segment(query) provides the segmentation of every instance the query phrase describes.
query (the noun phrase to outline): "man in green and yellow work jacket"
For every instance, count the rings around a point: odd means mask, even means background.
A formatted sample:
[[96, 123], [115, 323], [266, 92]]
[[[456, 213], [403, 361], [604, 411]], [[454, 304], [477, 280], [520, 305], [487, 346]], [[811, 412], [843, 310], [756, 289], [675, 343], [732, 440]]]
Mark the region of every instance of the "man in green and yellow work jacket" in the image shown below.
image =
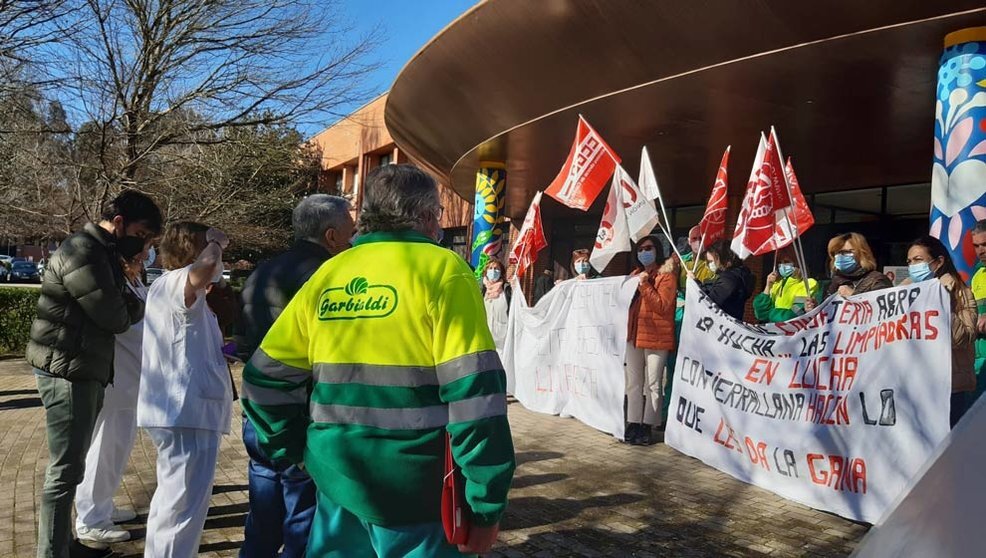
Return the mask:
[[975, 346], [976, 351], [975, 368], [977, 379], [977, 388], [971, 397], [970, 406], [986, 389], [986, 338], [986, 220], [976, 223], [971, 232], [971, 236], [976, 255], [980, 263], [970, 281], [970, 286], [976, 300], [978, 316], [977, 325], [978, 334]]
[[[304, 466], [317, 484], [317, 509], [309, 540], [308, 557], [446, 557], [487, 552], [495, 540], [515, 467], [513, 446], [506, 412], [505, 375], [485, 320], [485, 310], [471, 269], [457, 254], [436, 245], [442, 211], [434, 179], [412, 165], [387, 165], [367, 175], [358, 237], [352, 248], [324, 263], [285, 308], [244, 370], [243, 407], [256, 429], [261, 448], [273, 459], [285, 458]], [[456, 546], [447, 544], [440, 520], [447, 431], [452, 454], [464, 477], [464, 492], [471, 522], [467, 544]]]

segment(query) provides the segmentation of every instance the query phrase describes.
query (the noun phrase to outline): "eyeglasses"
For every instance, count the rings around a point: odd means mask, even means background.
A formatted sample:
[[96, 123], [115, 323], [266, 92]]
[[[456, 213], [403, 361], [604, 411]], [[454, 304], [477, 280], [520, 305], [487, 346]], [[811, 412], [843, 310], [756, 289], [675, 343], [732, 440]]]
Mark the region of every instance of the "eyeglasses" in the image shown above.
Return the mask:
[[444, 206], [440, 205], [439, 204], [438, 210], [436, 215], [436, 219], [441, 220], [444, 214], [444, 210], [445, 210]]
[[836, 255], [849, 256], [854, 255], [854, 254], [853, 250], [841, 250], [836, 252]]

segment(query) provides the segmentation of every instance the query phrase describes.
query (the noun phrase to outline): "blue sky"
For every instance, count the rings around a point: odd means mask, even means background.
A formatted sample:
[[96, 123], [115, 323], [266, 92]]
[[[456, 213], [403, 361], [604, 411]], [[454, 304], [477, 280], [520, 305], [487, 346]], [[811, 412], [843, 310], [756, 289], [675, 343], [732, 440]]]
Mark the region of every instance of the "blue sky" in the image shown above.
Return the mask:
[[[344, 9], [344, 17], [354, 24], [356, 32], [366, 32], [379, 24], [382, 28], [384, 41], [372, 57], [381, 63], [381, 67], [369, 77], [368, 83], [377, 94], [386, 92], [407, 61], [427, 42], [453, 20], [476, 4], [478, 0], [344, 0], [339, 6]], [[359, 106], [352, 106], [349, 110], [355, 110]], [[319, 130], [304, 130], [313, 133]]]

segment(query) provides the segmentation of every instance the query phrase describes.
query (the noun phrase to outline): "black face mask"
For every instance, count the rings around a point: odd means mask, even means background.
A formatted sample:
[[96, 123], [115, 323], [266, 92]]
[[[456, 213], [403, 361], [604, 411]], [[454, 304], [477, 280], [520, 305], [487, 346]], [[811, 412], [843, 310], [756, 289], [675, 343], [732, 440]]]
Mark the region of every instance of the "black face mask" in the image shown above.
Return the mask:
[[125, 236], [116, 240], [116, 246], [117, 252], [125, 259], [129, 260], [139, 254], [144, 250], [145, 242], [142, 238], [135, 236]]

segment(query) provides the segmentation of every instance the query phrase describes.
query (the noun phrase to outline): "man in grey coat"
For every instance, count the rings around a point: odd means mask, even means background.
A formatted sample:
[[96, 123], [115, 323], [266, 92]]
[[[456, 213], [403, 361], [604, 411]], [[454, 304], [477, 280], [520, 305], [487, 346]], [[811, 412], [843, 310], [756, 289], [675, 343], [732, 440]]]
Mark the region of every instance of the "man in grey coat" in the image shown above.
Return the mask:
[[99, 556], [110, 555], [108, 550], [92, 549], [72, 540], [71, 514], [76, 487], [83, 479], [86, 457], [106, 385], [112, 381], [115, 334], [124, 332], [143, 317], [143, 302], [126, 293], [120, 258], [129, 259], [139, 254], [152, 239], [160, 234], [162, 219], [160, 211], [150, 197], [135, 191], [125, 191], [107, 205], [98, 224], [88, 223], [78, 232], [66, 239], [51, 257], [43, 280], [36, 318], [33, 322], [26, 356], [36, 375], [38, 387], [46, 412], [46, 426], [50, 458], [44, 484], [39, 517], [38, 558], [55, 558]]

